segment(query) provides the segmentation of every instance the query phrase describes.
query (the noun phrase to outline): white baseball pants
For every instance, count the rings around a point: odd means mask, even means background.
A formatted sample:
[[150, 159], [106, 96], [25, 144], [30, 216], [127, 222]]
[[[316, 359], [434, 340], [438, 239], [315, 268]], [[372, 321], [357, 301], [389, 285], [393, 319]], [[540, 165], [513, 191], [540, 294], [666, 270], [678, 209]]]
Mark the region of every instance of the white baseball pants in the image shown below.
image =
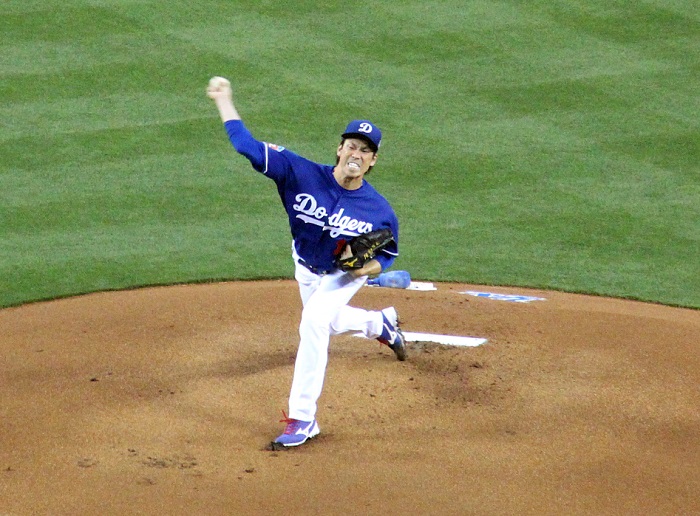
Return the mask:
[[303, 308], [299, 330], [300, 341], [295, 363], [294, 372], [289, 401], [289, 418], [305, 421], [311, 421], [315, 419], [317, 403], [322, 391], [327, 365], [330, 336], [352, 331], [361, 332], [368, 338], [380, 337], [383, 325], [383, 317], [381, 311], [370, 311], [348, 306], [351, 299], [364, 284], [368, 277], [355, 278], [349, 274], [339, 271], [324, 275], [314, 274], [296, 260], [295, 278], [299, 285]]

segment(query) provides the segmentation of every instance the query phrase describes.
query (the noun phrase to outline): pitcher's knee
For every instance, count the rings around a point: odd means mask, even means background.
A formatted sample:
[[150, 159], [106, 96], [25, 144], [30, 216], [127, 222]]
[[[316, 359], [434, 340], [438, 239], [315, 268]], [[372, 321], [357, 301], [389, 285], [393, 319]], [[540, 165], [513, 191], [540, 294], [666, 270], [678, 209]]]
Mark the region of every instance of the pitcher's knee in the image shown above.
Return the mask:
[[331, 330], [332, 322], [336, 315], [325, 310], [313, 309], [309, 310], [307, 305], [302, 312], [300, 327], [300, 331], [309, 330], [314, 332], [321, 331], [328, 332]]

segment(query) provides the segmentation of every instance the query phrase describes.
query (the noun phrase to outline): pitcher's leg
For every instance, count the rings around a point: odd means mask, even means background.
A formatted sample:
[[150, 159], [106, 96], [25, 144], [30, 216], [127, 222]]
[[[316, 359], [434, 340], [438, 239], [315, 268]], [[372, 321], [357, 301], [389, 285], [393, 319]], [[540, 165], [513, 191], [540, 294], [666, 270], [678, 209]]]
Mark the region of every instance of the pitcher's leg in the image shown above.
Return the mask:
[[370, 311], [348, 306], [344, 306], [338, 313], [332, 324], [331, 334], [334, 335], [350, 331], [361, 332], [367, 338], [375, 338], [381, 343], [386, 345], [393, 350], [398, 360], [402, 361], [406, 360], [406, 340], [399, 326], [398, 315], [394, 307], [389, 307], [379, 311]]
[[366, 338], [376, 338], [380, 336], [382, 331], [383, 321], [382, 313], [379, 311], [366, 310], [346, 305], [341, 308], [332, 323], [331, 330], [331, 335], [336, 335], [351, 331], [356, 332], [361, 332]]
[[322, 391], [328, 358], [328, 349], [330, 333], [330, 321], [333, 315], [318, 309], [314, 310], [315, 304], [311, 299], [306, 305], [302, 314], [302, 320], [299, 328], [300, 340], [295, 362], [293, 379], [289, 399], [289, 418], [305, 421], [312, 421], [315, 417], [317, 406], [317, 401]]
[[365, 278], [354, 278], [348, 274], [337, 272], [322, 277], [317, 287], [305, 302], [299, 327], [300, 341], [298, 349], [289, 401], [289, 417], [305, 421], [314, 420], [317, 408], [317, 401], [321, 394], [328, 360], [328, 348], [333, 322], [341, 310], [365, 282]]

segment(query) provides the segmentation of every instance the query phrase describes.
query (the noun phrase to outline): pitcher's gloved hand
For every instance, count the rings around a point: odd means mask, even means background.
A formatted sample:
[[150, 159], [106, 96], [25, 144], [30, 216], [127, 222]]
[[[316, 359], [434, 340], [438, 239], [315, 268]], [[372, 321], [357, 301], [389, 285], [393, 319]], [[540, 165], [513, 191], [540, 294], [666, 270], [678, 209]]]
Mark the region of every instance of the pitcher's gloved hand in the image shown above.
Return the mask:
[[358, 235], [348, 242], [348, 248], [345, 253], [341, 254], [336, 261], [338, 267], [345, 271], [350, 271], [363, 268], [362, 267], [368, 262], [374, 258], [378, 252], [386, 247], [394, 240], [391, 230], [387, 228], [381, 229]]

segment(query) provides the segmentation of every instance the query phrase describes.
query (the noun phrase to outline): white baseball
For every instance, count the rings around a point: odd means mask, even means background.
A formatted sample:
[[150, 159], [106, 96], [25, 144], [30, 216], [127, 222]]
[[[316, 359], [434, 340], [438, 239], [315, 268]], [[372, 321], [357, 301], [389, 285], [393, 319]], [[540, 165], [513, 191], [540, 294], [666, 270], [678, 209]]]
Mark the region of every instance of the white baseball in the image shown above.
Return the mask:
[[230, 86], [230, 82], [226, 79], [222, 77], [216, 76], [210, 79], [209, 83], [209, 87], [213, 89], [219, 89], [225, 87]]

